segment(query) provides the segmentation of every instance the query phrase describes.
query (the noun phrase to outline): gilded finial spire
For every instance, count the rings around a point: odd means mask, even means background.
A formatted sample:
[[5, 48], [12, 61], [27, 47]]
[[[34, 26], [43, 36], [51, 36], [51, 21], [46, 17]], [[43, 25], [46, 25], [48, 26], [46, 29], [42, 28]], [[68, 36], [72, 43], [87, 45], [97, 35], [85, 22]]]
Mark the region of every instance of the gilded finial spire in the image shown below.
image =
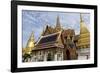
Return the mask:
[[56, 27], [56, 31], [60, 31], [61, 29], [60, 21], [59, 16], [57, 16], [56, 25], [55, 29]]
[[83, 19], [82, 18], [82, 14], [80, 12], [80, 33], [88, 33], [89, 31]]
[[61, 27], [60, 22], [59, 16], [57, 16], [56, 27]]
[[32, 48], [34, 47], [34, 41], [35, 43], [34, 38], [34, 32], [32, 32], [30, 37], [27, 43], [27, 46], [25, 47]]
[[30, 40], [34, 40], [34, 32], [32, 32], [30, 38]]
[[82, 15], [80, 12], [80, 22], [83, 22]]

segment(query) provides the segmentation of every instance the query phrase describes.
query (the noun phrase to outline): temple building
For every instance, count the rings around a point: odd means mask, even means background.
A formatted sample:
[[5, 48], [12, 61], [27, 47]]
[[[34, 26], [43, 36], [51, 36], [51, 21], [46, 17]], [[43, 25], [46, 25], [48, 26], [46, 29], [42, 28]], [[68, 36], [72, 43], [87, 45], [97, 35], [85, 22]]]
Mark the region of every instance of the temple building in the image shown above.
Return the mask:
[[31, 60], [32, 62], [37, 61], [54, 61], [69, 60], [73, 60], [77, 59], [77, 55], [78, 56], [76, 52], [76, 49], [74, 41], [75, 33], [76, 32], [72, 29], [68, 29], [66, 30], [61, 27], [61, 25], [59, 17], [57, 17], [56, 24], [56, 26], [54, 28], [50, 26], [47, 25], [41, 36], [35, 46], [32, 51], [32, 55]]
[[25, 53], [29, 55], [27, 59], [25, 55], [23, 62], [24, 61], [25, 62], [31, 62], [46, 61], [56, 61], [71, 60], [84, 59], [88, 59], [90, 55], [90, 33], [88, 29], [87, 29], [83, 20], [82, 21], [82, 16], [80, 16], [80, 34], [78, 35], [75, 34], [75, 30], [73, 29], [63, 29], [61, 26], [60, 20], [58, 15], [57, 17], [56, 24], [56, 26], [54, 27], [50, 27], [52, 26], [46, 25], [46, 26], [40, 37], [36, 43], [34, 45], [34, 36], [32, 32], [31, 36], [28, 41], [26, 48], [28, 50], [24, 51], [27, 52]]

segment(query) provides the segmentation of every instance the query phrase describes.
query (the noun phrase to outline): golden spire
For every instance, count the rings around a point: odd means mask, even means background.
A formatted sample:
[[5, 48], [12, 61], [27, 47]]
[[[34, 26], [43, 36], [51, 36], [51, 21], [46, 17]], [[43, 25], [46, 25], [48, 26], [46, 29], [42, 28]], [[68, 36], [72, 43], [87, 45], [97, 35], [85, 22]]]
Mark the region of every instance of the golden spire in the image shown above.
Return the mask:
[[57, 16], [56, 25], [56, 30], [59, 31], [61, 30], [61, 28], [59, 16]]
[[35, 44], [34, 39], [34, 33], [32, 32], [30, 37], [27, 43], [26, 47], [24, 51], [25, 51], [25, 54], [31, 54], [31, 52], [35, 45], [34, 42]]
[[59, 16], [57, 16], [56, 27], [61, 27], [60, 22]]
[[80, 12], [80, 22], [83, 22], [82, 15]]
[[89, 30], [88, 30], [86, 25], [83, 19], [82, 18], [82, 14], [80, 12], [80, 33], [89, 33]]
[[30, 37], [27, 43], [27, 46], [25, 47], [29, 48], [33, 48], [35, 44], [33, 43], [35, 43], [34, 38], [34, 33], [32, 32]]
[[85, 24], [84, 20], [82, 18], [82, 14], [80, 14], [80, 35], [78, 41], [78, 43], [76, 44], [78, 47], [78, 48], [82, 49], [85, 48], [83, 49], [90, 48], [90, 33], [86, 25]]

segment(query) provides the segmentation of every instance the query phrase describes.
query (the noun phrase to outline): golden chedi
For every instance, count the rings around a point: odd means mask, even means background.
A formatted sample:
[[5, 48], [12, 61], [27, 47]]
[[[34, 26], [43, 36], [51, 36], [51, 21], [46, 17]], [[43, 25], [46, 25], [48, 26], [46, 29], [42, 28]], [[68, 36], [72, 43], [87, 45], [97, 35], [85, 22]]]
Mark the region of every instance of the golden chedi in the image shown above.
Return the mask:
[[80, 14], [80, 34], [77, 46], [79, 48], [89, 48], [90, 46], [90, 33], [86, 26], [84, 21], [82, 20], [82, 16]]
[[34, 34], [33, 31], [27, 43], [27, 45], [25, 49], [25, 54], [30, 54], [35, 45], [34, 42]]
[[78, 50], [77, 48], [78, 55], [78, 59], [82, 59], [80, 60], [85, 59], [89, 59], [90, 57], [90, 33], [85, 24], [85, 23], [82, 18], [81, 13], [80, 16], [80, 33], [79, 38], [77, 44], [77, 46]]

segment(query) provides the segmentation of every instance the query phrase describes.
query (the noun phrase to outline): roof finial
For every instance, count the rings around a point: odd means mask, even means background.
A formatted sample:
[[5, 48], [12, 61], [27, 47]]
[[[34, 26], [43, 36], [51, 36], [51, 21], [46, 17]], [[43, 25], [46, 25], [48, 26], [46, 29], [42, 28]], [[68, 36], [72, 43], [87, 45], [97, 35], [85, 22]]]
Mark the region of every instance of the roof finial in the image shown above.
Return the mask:
[[82, 16], [80, 12], [80, 34], [84, 33], [88, 33], [89, 31], [83, 19], [82, 20]]
[[55, 29], [56, 27], [56, 31], [60, 31], [61, 29], [60, 21], [59, 16], [57, 16], [56, 25]]
[[80, 12], [80, 22], [83, 22], [82, 15]]
[[60, 22], [59, 16], [57, 16], [56, 27], [61, 27]]
[[30, 38], [30, 40], [34, 40], [34, 32], [32, 31]]

